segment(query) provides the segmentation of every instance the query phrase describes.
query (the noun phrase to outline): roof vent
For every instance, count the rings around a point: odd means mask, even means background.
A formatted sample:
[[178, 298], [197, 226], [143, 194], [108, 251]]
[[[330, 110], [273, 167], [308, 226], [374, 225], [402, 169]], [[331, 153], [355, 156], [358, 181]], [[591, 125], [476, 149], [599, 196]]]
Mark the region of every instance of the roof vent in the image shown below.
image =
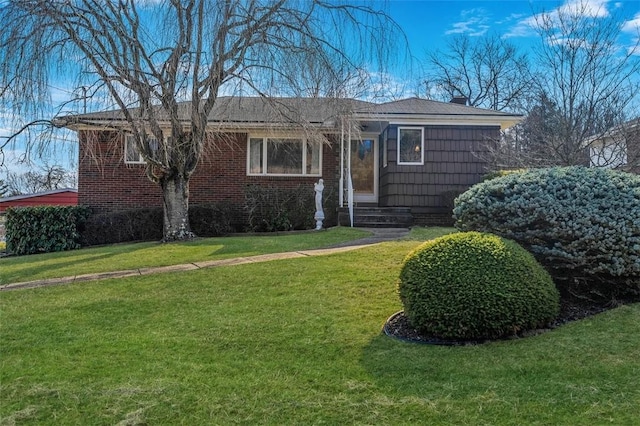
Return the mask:
[[465, 105], [466, 107], [468, 100], [466, 96], [455, 96], [451, 99], [450, 103], [460, 104], [461, 105]]

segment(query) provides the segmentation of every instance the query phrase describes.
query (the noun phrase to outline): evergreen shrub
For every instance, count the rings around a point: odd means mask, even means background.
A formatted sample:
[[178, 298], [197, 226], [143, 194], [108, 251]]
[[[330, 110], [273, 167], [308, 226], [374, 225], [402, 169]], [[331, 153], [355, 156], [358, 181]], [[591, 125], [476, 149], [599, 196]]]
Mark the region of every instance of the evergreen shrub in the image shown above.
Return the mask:
[[90, 212], [87, 208], [80, 206], [40, 206], [36, 207], [30, 207], [8, 208], [6, 219], [6, 251], [11, 254], [20, 255], [76, 249], [80, 247], [80, 235], [79, 230]]
[[398, 288], [405, 314], [413, 327], [429, 335], [443, 339], [485, 339], [498, 338], [545, 326], [557, 317], [559, 310], [559, 294], [550, 276], [533, 256], [516, 243], [491, 234], [472, 232], [452, 234], [426, 242], [408, 254], [402, 266]]
[[601, 168], [569, 167], [557, 167], [545, 169], [530, 170], [486, 181], [476, 185], [457, 198], [453, 212], [457, 228], [464, 231], [490, 232], [516, 241], [532, 252], [541, 263], [559, 273], [563, 271], [581, 275], [629, 278], [640, 277], [640, 176]]

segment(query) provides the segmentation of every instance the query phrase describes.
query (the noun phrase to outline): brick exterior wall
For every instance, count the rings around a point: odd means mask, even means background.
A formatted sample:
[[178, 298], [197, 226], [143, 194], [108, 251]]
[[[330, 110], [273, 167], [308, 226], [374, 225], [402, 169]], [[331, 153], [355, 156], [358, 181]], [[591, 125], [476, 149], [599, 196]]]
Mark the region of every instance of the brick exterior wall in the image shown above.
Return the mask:
[[412, 213], [419, 223], [428, 223], [430, 215], [442, 223], [446, 215], [450, 215], [452, 195], [463, 192], [481, 179], [486, 172], [487, 163], [481, 159], [487, 150], [488, 143], [499, 138], [499, 126], [424, 126], [424, 165], [397, 165], [397, 126], [388, 126], [386, 133], [387, 141], [387, 168], [381, 164], [380, 173], [379, 205], [385, 207], [403, 206], [412, 208]]
[[[450, 224], [452, 197], [480, 181], [488, 165], [481, 158], [489, 142], [499, 138], [499, 126], [425, 126], [424, 166], [397, 165], [397, 126], [391, 125], [381, 136], [387, 138], [387, 168], [380, 162], [379, 207], [410, 207], [416, 225]], [[96, 213], [162, 206], [161, 188], [146, 178], [144, 164], [124, 164], [124, 136], [116, 131], [80, 131], [78, 203], [91, 207]], [[249, 184], [286, 188], [295, 188], [302, 184], [308, 186], [311, 193], [318, 177], [247, 176], [247, 133], [235, 133], [224, 139], [210, 142], [190, 181], [190, 204], [194, 205], [226, 201], [240, 206], [244, 203], [245, 189]], [[323, 146], [322, 176], [325, 186], [325, 213], [331, 214], [337, 205], [339, 168], [339, 142], [335, 137], [333, 143]]]
[[[95, 212], [105, 212], [162, 206], [162, 196], [160, 187], [146, 178], [144, 164], [124, 164], [124, 135], [113, 131], [80, 131], [78, 186], [78, 204], [91, 207]], [[247, 133], [230, 134], [225, 140], [210, 141], [190, 181], [190, 205], [227, 201], [241, 205], [244, 201], [244, 191], [247, 185], [260, 185], [285, 188], [295, 188], [301, 185], [308, 185], [309, 191], [313, 194], [313, 184], [320, 178], [316, 177], [247, 176]], [[334, 144], [325, 144], [323, 148], [322, 171], [326, 196], [333, 194], [337, 198], [339, 163], [339, 147]]]

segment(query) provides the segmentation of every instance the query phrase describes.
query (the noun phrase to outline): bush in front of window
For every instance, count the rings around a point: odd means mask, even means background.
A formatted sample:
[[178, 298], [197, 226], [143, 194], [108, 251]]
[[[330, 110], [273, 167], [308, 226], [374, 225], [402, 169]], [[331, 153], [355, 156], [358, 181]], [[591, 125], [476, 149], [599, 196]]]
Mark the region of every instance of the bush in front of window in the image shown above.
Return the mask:
[[244, 228], [241, 211], [242, 207], [230, 202], [213, 203], [198, 205], [193, 205], [189, 207], [189, 218], [192, 231], [199, 237], [214, 237], [226, 235], [236, 232]]
[[294, 188], [285, 188], [270, 186], [249, 185], [245, 190], [245, 208], [247, 213], [249, 230], [256, 232], [267, 232], [312, 229], [315, 225], [314, 217], [315, 207], [313, 186], [307, 185], [300, 185]]
[[437, 338], [451, 340], [475, 340], [499, 338], [546, 326], [556, 318], [559, 312], [559, 297], [558, 292], [550, 276], [533, 256], [516, 243], [491, 234], [471, 232], [453, 234], [428, 241], [409, 253], [403, 262], [398, 288], [404, 311], [412, 326], [426, 334]]

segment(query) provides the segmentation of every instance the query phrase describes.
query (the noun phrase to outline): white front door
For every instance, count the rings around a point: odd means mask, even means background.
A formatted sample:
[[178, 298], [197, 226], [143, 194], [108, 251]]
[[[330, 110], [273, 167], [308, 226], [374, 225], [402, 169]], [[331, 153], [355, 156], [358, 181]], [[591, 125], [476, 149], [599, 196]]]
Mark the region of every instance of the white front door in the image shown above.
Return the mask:
[[354, 190], [354, 202], [367, 202], [376, 203], [378, 200], [378, 148], [377, 137], [367, 138], [363, 138], [359, 140], [351, 140], [350, 147], [351, 151], [350, 155], [351, 161], [351, 173]]

